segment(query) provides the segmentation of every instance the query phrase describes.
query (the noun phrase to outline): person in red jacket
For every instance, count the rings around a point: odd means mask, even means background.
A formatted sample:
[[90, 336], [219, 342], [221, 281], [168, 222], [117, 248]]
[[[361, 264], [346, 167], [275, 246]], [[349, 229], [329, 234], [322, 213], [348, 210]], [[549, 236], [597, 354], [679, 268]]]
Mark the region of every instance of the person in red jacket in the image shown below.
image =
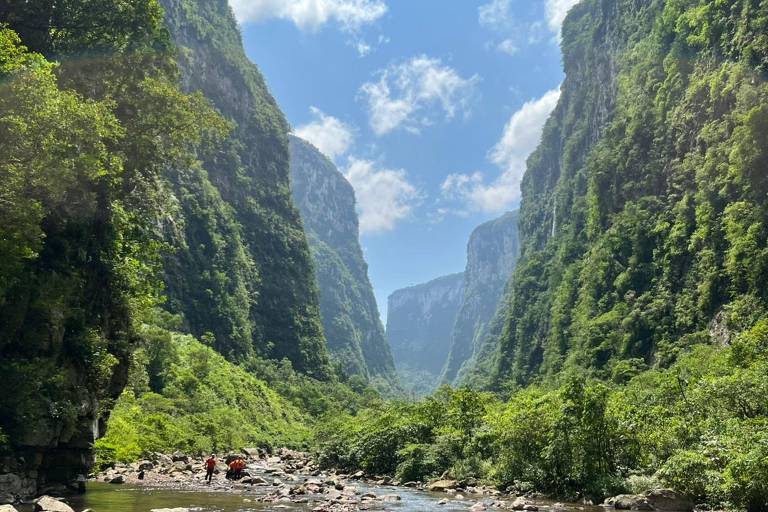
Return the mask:
[[205, 462], [206, 476], [205, 478], [206, 482], [210, 483], [216, 466], [216, 454], [212, 454]]

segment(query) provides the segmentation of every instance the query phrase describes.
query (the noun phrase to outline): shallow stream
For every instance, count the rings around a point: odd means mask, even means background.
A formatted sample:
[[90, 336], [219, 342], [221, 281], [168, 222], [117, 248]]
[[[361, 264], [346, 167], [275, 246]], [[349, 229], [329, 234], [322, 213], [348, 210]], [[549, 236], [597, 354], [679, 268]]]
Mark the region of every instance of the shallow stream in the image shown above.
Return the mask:
[[[163, 488], [136, 487], [127, 485], [118, 486], [100, 482], [89, 482], [86, 494], [68, 499], [69, 504], [78, 512], [88, 508], [96, 512], [147, 512], [153, 509], [185, 507], [200, 512], [311, 511], [321, 500], [305, 504], [283, 503], [260, 503], [252, 500], [262, 494], [255, 487], [253, 492], [207, 492], [203, 490], [186, 490]], [[373, 503], [365, 505], [365, 510], [384, 510], [402, 512], [411, 512], [437, 510], [445, 512], [466, 512], [475, 503], [482, 501], [489, 505], [495, 500], [489, 498], [467, 496], [463, 499], [452, 499], [446, 494], [431, 493], [408, 488], [359, 484], [357, 486], [361, 493], [372, 492], [376, 494], [398, 494], [403, 500], [392, 503]], [[569, 504], [566, 508], [558, 508], [557, 511], [574, 511], [593, 512], [605, 510], [598, 507], [587, 507]], [[537, 502], [540, 511], [554, 510], [549, 502]], [[440, 500], [448, 498], [450, 502], [440, 505]], [[30, 511], [32, 507], [20, 508], [22, 512]], [[494, 508], [488, 510], [500, 510]]]

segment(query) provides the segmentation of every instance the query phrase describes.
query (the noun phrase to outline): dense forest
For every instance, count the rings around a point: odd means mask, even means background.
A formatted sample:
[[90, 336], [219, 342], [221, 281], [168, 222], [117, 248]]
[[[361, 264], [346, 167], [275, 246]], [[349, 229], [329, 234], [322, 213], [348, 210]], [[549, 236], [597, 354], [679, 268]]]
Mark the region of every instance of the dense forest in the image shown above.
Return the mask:
[[[149, 452], [201, 452], [284, 446], [311, 450], [322, 467], [425, 483], [438, 478], [491, 485], [502, 491], [598, 502], [609, 496], [670, 487], [705, 509], [768, 510], [768, 3], [763, 0], [582, 0], [569, 12], [562, 29], [564, 80], [560, 99], [526, 168], [520, 210], [488, 225], [495, 235], [471, 250], [466, 272], [395, 293], [390, 299], [387, 332], [395, 362], [408, 384], [432, 379], [425, 399], [382, 398], [377, 390], [399, 391], [358, 239], [353, 190], [344, 177], [313, 147], [289, 136], [290, 129], [258, 69], [245, 55], [237, 23], [226, 0], [0, 0], [0, 370], [6, 387], [0, 398], [0, 502], [76, 486], [94, 468], [138, 460]], [[442, 380], [466, 386], [433, 389]]]

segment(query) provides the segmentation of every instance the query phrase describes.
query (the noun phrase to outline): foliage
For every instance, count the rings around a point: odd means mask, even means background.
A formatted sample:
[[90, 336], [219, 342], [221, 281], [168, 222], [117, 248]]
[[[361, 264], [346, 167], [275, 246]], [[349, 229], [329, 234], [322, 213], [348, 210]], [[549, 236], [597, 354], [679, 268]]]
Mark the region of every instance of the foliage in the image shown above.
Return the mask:
[[466, 467], [474, 461], [474, 451], [480, 447], [479, 427], [484, 414], [494, 403], [490, 394], [463, 389], [459, 390], [443, 387], [434, 395], [420, 402], [381, 402], [356, 414], [335, 415], [327, 418], [318, 426], [316, 435], [320, 448], [319, 456], [321, 463], [346, 469], [362, 469], [372, 474], [391, 474], [407, 480], [422, 480], [450, 470], [461, 475], [467, 474]]
[[55, 445], [57, 440], [78, 439], [91, 427], [82, 428], [106, 412], [124, 385], [130, 354], [138, 341], [138, 319], [162, 300], [159, 274], [162, 243], [156, 228], [162, 217], [172, 212], [162, 174], [167, 168], [195, 166], [196, 154], [225, 135], [229, 127], [202, 96], [180, 92], [158, 3], [153, 0], [126, 3], [107, 0], [76, 2], [19, 2], [7, 0], [0, 13], [0, 42], [0, 135], [4, 145], [0, 163], [0, 301], [0, 367], [13, 388], [0, 400], [0, 423], [14, 447]]
[[309, 433], [304, 414], [280, 396], [266, 384], [241, 367], [231, 364], [213, 350], [191, 337], [152, 326], [145, 326], [142, 332], [143, 346], [134, 353], [129, 385], [116, 403], [108, 424], [107, 435], [97, 441], [96, 447], [100, 465], [118, 461], [131, 462], [150, 452], [169, 453], [178, 449], [190, 453], [231, 450], [249, 446], [288, 446], [306, 449]]
[[297, 370], [318, 378], [331, 379], [332, 371], [323, 332], [310, 252], [298, 211], [293, 207], [289, 179], [288, 125], [255, 65], [246, 57], [235, 18], [226, 0], [161, 0], [167, 28], [176, 45], [182, 84], [187, 91], [200, 91], [233, 126], [232, 132], [209, 151], [199, 153], [200, 168], [177, 167], [169, 171], [169, 178], [181, 211], [168, 224], [166, 240], [175, 250], [165, 258], [164, 274], [169, 300], [166, 308], [185, 317], [185, 328], [200, 338], [210, 332], [212, 345], [232, 361], [242, 362], [254, 357], [282, 360], [286, 357]]
[[768, 291], [765, 166], [768, 159], [766, 133], [768, 95], [765, 26], [768, 8], [764, 2], [703, 0], [591, 2], [583, 1], [570, 12], [562, 32], [566, 75], [560, 104], [545, 128], [541, 144], [530, 158], [522, 186], [521, 235], [524, 242], [522, 258], [513, 276], [502, 325], [495, 337], [498, 346], [492, 385], [498, 389], [556, 377], [565, 368], [587, 368], [596, 377], [623, 381], [647, 367], [666, 367], [690, 345], [703, 342], [713, 321], [723, 333], [740, 330], [727, 313], [749, 299], [755, 312], [765, 311]]
[[737, 337], [733, 346], [699, 345], [683, 352], [669, 368], [644, 371], [625, 381], [609, 384], [574, 372], [564, 377], [561, 385], [546, 387], [531, 386], [512, 394], [507, 402], [499, 402], [487, 393], [446, 388], [419, 402], [378, 404], [351, 415], [337, 416], [322, 423], [316, 434], [321, 462], [348, 470], [362, 469], [370, 473], [394, 475], [402, 481], [436, 478], [443, 474], [466, 480], [480, 479], [504, 489], [511, 488], [521, 492], [534, 490], [572, 499], [582, 495], [597, 500], [622, 492], [640, 492], [653, 488], [670, 487], [710, 506], [763, 511], [768, 504], [765, 482], [768, 411], [765, 374], [768, 369], [768, 321], [763, 320]]

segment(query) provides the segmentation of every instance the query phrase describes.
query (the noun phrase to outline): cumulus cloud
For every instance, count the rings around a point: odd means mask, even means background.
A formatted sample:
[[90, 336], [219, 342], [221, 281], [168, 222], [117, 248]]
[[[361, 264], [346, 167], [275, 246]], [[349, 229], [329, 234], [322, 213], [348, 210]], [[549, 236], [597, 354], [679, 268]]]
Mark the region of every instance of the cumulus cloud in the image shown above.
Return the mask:
[[335, 117], [326, 114], [314, 106], [309, 108], [314, 116], [314, 120], [304, 125], [300, 126], [294, 130], [295, 135], [310, 142], [329, 158], [334, 159], [346, 153], [349, 149], [354, 139], [354, 128]]
[[435, 110], [440, 110], [448, 120], [460, 112], [468, 112], [470, 101], [474, 94], [476, 84], [480, 79], [478, 74], [466, 79], [460, 76], [456, 70], [444, 64], [438, 59], [421, 55], [399, 64], [393, 64], [377, 73], [378, 80], [363, 84], [360, 91], [367, 104], [370, 125], [376, 135], [383, 135], [402, 127], [417, 134], [421, 127], [431, 124], [434, 120]]
[[339, 23], [343, 29], [350, 31], [357, 30], [364, 25], [372, 23], [382, 17], [388, 10], [387, 4], [381, 0], [230, 0], [231, 7], [240, 23], [256, 22], [271, 18], [277, 18], [291, 21], [302, 30], [306, 29], [313, 30], [331, 21]]
[[420, 200], [421, 194], [409, 181], [405, 170], [380, 168], [376, 162], [351, 157], [347, 168], [344, 173], [346, 178], [352, 185], [355, 191], [359, 216], [361, 234], [365, 234], [392, 230], [398, 222], [410, 216], [414, 208]]
[[501, 174], [493, 181], [487, 184], [482, 173], [464, 174], [451, 174], [446, 178], [441, 187], [442, 196], [447, 199], [461, 199], [470, 209], [491, 213], [504, 211], [519, 197], [521, 180], [526, 168], [526, 160], [540, 142], [544, 124], [559, 100], [560, 92], [559, 88], [547, 92], [540, 98], [526, 102], [520, 109], [513, 114], [505, 127], [501, 138], [489, 153], [489, 159], [501, 169]]

